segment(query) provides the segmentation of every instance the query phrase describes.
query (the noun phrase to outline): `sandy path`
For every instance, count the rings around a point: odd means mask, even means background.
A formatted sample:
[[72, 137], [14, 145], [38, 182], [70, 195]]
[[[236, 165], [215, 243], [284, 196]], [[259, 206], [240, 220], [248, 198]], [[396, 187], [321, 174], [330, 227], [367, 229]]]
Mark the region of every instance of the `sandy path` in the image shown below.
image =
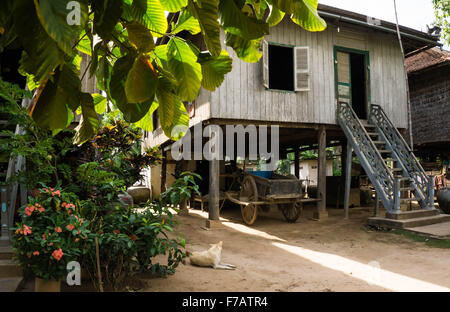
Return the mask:
[[425, 291], [438, 290], [450, 291], [450, 250], [430, 247], [422, 243], [414, 242], [393, 233], [379, 232], [367, 232], [363, 227], [364, 221], [370, 214], [369, 209], [359, 208], [351, 210], [350, 220], [344, 220], [342, 210], [329, 210], [330, 217], [324, 221], [317, 222], [310, 218], [312, 211], [306, 209], [300, 219], [294, 224], [286, 223], [280, 212], [274, 211], [264, 216], [260, 216], [252, 227], [245, 226], [240, 219], [240, 210], [226, 209], [221, 213], [226, 220], [222, 229], [202, 230], [207, 214], [192, 209], [189, 216], [177, 216], [180, 223], [176, 229], [186, 238], [188, 250], [195, 251], [207, 249], [209, 245], [223, 240], [224, 244], [222, 255], [223, 262], [234, 264], [238, 268], [233, 271], [194, 267], [188, 263], [178, 268], [176, 274], [167, 278], [146, 278], [148, 286], [145, 291], [350, 291], [393, 291], [421, 290]]

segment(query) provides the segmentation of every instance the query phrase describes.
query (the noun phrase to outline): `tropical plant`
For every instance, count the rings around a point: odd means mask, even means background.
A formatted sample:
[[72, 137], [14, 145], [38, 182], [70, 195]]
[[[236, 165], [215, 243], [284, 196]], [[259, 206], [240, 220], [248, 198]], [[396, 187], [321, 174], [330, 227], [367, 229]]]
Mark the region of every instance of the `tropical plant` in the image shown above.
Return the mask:
[[[180, 204], [191, 197], [192, 192], [198, 193], [198, 188], [194, 180], [194, 173], [183, 173], [166, 192], [162, 193], [156, 200], [145, 204], [138, 210], [118, 205], [109, 213], [105, 215], [99, 214], [92, 218], [90, 226], [91, 231], [90, 238], [91, 245], [97, 237], [99, 248], [99, 257], [103, 281], [106, 286], [115, 290], [120, 288], [126, 277], [137, 273], [149, 271], [164, 276], [175, 273], [176, 269], [186, 256], [183, 250], [186, 241], [181, 237], [168, 236], [173, 230], [175, 223], [173, 212], [177, 211]], [[87, 268], [94, 282], [98, 280], [95, 249], [94, 244], [88, 248], [89, 251], [83, 261], [83, 267]], [[163, 263], [155, 262], [154, 258], [159, 255], [166, 255], [168, 260]]]
[[433, 4], [435, 12], [435, 15], [436, 19], [435, 24], [441, 27], [443, 32], [442, 34], [442, 38], [446, 43], [450, 45], [450, 1], [448, 0], [433, 0]]
[[12, 237], [12, 245], [15, 253], [14, 257], [26, 272], [30, 272], [35, 276], [47, 280], [58, 280], [65, 279], [67, 275], [67, 264], [72, 261], [80, 261], [82, 254], [86, 252], [84, 245], [87, 241], [89, 232], [87, 228], [89, 222], [81, 218], [78, 212], [79, 208], [75, 194], [65, 192], [59, 188], [43, 187], [36, 198], [30, 198], [30, 202], [19, 210], [21, 218], [14, 229], [16, 234]]
[[[0, 140], [0, 149], [5, 158], [11, 155], [21, 156], [27, 159], [25, 170], [20, 170], [16, 175], [12, 176], [10, 181], [18, 181], [30, 189], [37, 188], [39, 183], [50, 184], [55, 184], [60, 183], [66, 178], [71, 181], [71, 177], [67, 173], [67, 169], [64, 163], [67, 153], [73, 148], [72, 139], [73, 135], [71, 130], [66, 130], [59, 133], [53, 138], [51, 130], [43, 130], [31, 119], [26, 110], [21, 105], [22, 98], [31, 98], [31, 92], [22, 89], [18, 86], [4, 81], [0, 78], [0, 96], [3, 100], [0, 106], [0, 113], [7, 122], [5, 129], [0, 131], [4, 135]], [[15, 125], [20, 125], [22, 130], [19, 134], [15, 132]]]
[[[260, 58], [259, 46], [263, 37], [286, 16], [302, 27], [310, 31], [320, 31], [326, 28], [326, 23], [317, 13], [317, 0], [84, 0], [2, 0], [0, 14], [0, 51], [13, 44], [23, 48], [19, 71], [27, 77], [28, 87], [35, 92], [35, 98], [27, 110], [40, 127], [54, 130], [66, 128], [73, 118], [72, 112], [79, 111], [82, 116], [74, 141], [80, 144], [91, 138], [99, 128], [98, 114], [105, 106], [105, 99], [101, 95], [81, 92], [81, 79], [87, 75], [96, 76], [99, 87], [113, 104], [111, 108], [120, 110], [127, 122], [134, 123], [145, 130], [152, 131], [152, 113], [158, 108], [162, 128], [167, 136], [176, 140], [184, 134], [177, 125], [188, 125], [189, 118], [182, 101], [191, 101], [195, 99], [201, 86], [212, 91], [223, 82], [225, 74], [231, 71], [232, 60], [221, 46], [221, 29], [225, 44], [233, 49], [240, 59], [250, 62], [257, 62]], [[78, 52], [90, 55], [90, 61], [84, 72], [80, 73], [81, 57]]]
[[78, 149], [79, 153], [86, 159], [100, 163], [103, 168], [118, 175], [123, 180], [126, 187], [129, 187], [142, 180], [141, 170], [158, 164], [163, 157], [160, 153], [158, 147], [142, 149], [142, 130], [119, 119], [108, 119], [104, 121], [104, 126], [100, 128], [97, 135], [91, 140], [87, 142]]

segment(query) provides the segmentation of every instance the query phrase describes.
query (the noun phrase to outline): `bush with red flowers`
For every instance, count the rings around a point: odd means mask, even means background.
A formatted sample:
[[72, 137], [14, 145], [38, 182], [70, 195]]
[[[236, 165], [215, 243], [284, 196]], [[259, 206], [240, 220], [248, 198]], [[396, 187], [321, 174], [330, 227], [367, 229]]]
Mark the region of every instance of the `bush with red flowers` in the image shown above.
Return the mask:
[[45, 187], [39, 190], [39, 195], [34, 198], [30, 198], [30, 202], [19, 210], [21, 221], [16, 224], [15, 231], [12, 241], [15, 257], [26, 273], [31, 273], [35, 276], [47, 280], [65, 280], [67, 275], [67, 264], [72, 261], [79, 261], [85, 249], [84, 244], [88, 238], [89, 231], [87, 229], [88, 221], [83, 220], [79, 214], [78, 199], [73, 193], [65, 193], [62, 189]]

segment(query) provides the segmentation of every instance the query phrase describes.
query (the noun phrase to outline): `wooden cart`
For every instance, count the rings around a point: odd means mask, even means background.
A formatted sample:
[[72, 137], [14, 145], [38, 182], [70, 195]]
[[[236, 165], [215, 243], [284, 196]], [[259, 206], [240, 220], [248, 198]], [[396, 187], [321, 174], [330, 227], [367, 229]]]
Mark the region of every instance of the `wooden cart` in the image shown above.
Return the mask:
[[245, 223], [249, 225], [253, 224], [257, 218], [259, 209], [268, 212], [270, 207], [276, 205], [278, 209], [282, 212], [287, 221], [293, 223], [299, 218], [302, 210], [303, 195], [302, 190], [302, 182], [294, 176], [283, 176], [273, 173], [270, 178], [263, 177], [247, 172], [243, 172], [243, 176], [240, 193], [238, 198], [226, 193], [227, 199], [240, 205], [242, 217]]

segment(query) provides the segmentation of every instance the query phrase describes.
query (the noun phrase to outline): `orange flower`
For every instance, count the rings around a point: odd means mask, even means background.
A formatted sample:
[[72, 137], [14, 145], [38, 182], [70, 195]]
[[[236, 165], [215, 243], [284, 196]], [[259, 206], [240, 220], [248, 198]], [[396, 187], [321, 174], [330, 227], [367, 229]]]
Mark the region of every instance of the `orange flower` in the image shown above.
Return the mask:
[[39, 255], [39, 251], [35, 251], [34, 250], [33, 255], [38, 256]]
[[35, 207], [33, 206], [27, 206], [25, 209], [25, 213], [27, 216], [31, 216], [33, 212], [35, 209]]
[[53, 246], [53, 242], [50, 242], [49, 245], [52, 246]]
[[130, 240], [131, 238], [134, 242], [135, 241], [137, 240], [137, 236], [133, 234], [134, 235], [130, 235]]
[[118, 230], [114, 230], [113, 233], [118, 234], [121, 232]]
[[69, 229], [71, 231], [76, 227], [72, 224], [70, 224], [66, 226], [68, 230]]
[[46, 240], [46, 234], [44, 234], [46, 233], [42, 234], [42, 239], [45, 240]]
[[61, 194], [59, 190], [52, 192], [52, 196], [58, 195], [60, 198]]
[[77, 238], [74, 239], [75, 242], [78, 242], [79, 240], [78, 236]]
[[30, 234], [32, 233], [31, 229], [33, 228], [31, 227], [26, 226], [28, 225], [24, 225], [23, 234], [25, 235]]
[[56, 232], [61, 233], [62, 231], [61, 227], [55, 227], [54, 230]]
[[52, 254], [53, 258], [55, 258], [58, 262], [61, 259], [64, 254], [61, 248], [57, 250], [54, 250]]

